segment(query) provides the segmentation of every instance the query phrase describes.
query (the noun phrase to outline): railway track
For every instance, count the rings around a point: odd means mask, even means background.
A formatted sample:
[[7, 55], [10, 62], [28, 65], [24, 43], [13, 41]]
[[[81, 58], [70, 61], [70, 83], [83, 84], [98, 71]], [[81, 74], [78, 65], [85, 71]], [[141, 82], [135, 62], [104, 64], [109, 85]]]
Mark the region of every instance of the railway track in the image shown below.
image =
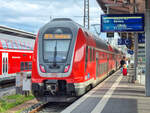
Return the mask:
[[47, 103], [38, 103], [23, 111], [20, 113], [60, 113], [62, 111], [71, 104], [72, 104], [72, 102], [68, 103], [69, 102], [58, 102], [60, 103], [56, 102], [51, 102]]
[[72, 103], [68, 103], [62, 102], [60, 103], [49, 103], [45, 105], [43, 109], [42, 109], [37, 113], [60, 113], [62, 111]]

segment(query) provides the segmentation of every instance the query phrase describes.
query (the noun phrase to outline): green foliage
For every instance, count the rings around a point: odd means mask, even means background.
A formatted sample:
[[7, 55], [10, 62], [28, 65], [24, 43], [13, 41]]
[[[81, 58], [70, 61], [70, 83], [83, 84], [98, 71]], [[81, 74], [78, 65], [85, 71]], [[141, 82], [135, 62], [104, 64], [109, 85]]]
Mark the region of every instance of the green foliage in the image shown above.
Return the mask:
[[18, 95], [14, 95], [6, 96], [1, 99], [0, 100], [0, 113], [6, 112], [8, 110], [16, 106], [25, 102], [26, 101], [31, 100], [35, 97], [32, 95], [30, 95], [26, 97], [24, 95], [16, 94]]
[[15, 112], [16, 113], [20, 113], [25, 109], [21, 109]]

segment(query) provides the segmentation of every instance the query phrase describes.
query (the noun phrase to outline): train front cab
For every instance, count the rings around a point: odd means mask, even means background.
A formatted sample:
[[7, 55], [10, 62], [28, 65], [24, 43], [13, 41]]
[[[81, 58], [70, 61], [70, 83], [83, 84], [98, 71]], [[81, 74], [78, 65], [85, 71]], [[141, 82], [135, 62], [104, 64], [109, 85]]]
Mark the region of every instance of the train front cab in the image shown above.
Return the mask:
[[[70, 49], [68, 53], [68, 57], [66, 61], [64, 64], [62, 62], [63, 72], [61, 71], [56, 73], [50, 72], [50, 75], [49, 73], [45, 73], [45, 76], [40, 76], [43, 74], [40, 72], [39, 74], [39, 71], [47, 72], [49, 67], [45, 67], [48, 65], [53, 67], [53, 63], [48, 63], [42, 64], [41, 62], [42, 67], [38, 69], [37, 65], [40, 65], [40, 63], [38, 64], [38, 53], [37, 48], [40, 48], [38, 43], [43, 41], [39, 41], [39, 37], [37, 37], [35, 44], [34, 54], [33, 59], [33, 67], [34, 67], [32, 71], [32, 91], [34, 95], [38, 98], [48, 96], [45, 98], [52, 97], [57, 97], [61, 95], [70, 96], [79, 96], [83, 94], [88, 90], [92, 88], [92, 82], [94, 81], [95, 77], [96, 69], [95, 71], [96, 67], [95, 59], [96, 61], [94, 45], [95, 46], [94, 40], [85, 32], [80, 28], [79, 28], [74, 36], [70, 45]], [[65, 69], [66, 64], [70, 66], [68, 72], [64, 72], [66, 68]], [[57, 63], [58, 66], [61, 63]], [[90, 39], [90, 45], [87, 41], [89, 42]], [[67, 61], [68, 59], [69, 61], [68, 63]], [[41, 57], [39, 60], [42, 59]]]
[[[42, 30], [39, 34], [39, 35], [36, 40], [35, 45], [33, 60], [33, 64], [32, 75], [32, 90], [34, 95], [38, 97], [51, 96], [72, 95], [76, 95], [75, 86], [74, 87], [74, 82], [80, 82], [83, 80], [81, 76], [83, 72], [82, 70], [84, 62], [84, 45], [85, 41], [80, 38], [83, 36], [79, 36], [81, 41], [77, 45], [77, 40], [76, 39], [77, 35], [84, 35], [82, 34], [78, 33], [82, 31], [79, 30], [79, 32], [77, 31], [72, 32], [67, 28], [58, 27], [50, 30], [44, 31], [43, 30], [44, 34], [40, 37]], [[65, 51], [60, 51], [57, 49], [63, 49], [65, 45], [68, 45], [66, 53], [62, 53]], [[54, 46], [55, 47], [49, 47], [48, 48], [50, 42], [54, 42], [54, 44], [50, 44]], [[62, 33], [60, 34], [56, 33], [56, 32], [60, 32], [61, 30], [68, 33]], [[70, 44], [66, 44], [67, 42], [69, 39]], [[49, 48], [53, 48], [53, 50], [49, 51]], [[67, 56], [59, 56], [61, 57], [58, 56], [63, 54]], [[74, 71], [78, 69], [78, 72]], [[53, 58], [50, 58], [50, 54], [51, 56]], [[77, 34], [73, 34], [71, 33], [76, 33]], [[44, 59], [43, 56], [42, 56], [44, 53]], [[61, 58], [65, 57], [62, 60]], [[56, 46], [61, 46], [59, 47]], [[45, 49], [44, 51], [42, 50]]]

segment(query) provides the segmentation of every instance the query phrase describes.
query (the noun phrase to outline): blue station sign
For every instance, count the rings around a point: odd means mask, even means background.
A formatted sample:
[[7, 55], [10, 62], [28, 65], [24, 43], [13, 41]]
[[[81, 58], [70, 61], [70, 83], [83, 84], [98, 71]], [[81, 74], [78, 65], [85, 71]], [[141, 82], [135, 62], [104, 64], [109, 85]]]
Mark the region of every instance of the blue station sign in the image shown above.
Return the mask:
[[145, 33], [138, 33], [138, 43], [145, 43]]
[[132, 43], [133, 42], [129, 39], [120, 38], [119, 40], [118, 38], [118, 45], [131, 45]]
[[129, 49], [127, 50], [128, 54], [133, 55], [134, 53], [134, 51]]
[[122, 39], [118, 39], [118, 45], [124, 45], [124, 40]]
[[144, 30], [144, 14], [104, 14], [106, 15], [101, 15], [101, 32], [139, 32], [137, 31], [143, 32]]

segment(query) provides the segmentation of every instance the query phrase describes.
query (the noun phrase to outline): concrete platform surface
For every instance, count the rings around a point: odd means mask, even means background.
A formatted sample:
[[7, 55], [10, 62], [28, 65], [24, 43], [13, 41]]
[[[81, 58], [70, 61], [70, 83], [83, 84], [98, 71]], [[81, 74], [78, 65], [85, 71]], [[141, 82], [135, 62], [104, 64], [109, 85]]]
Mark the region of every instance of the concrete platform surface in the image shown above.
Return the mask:
[[[128, 81], [128, 77], [126, 77], [122, 76], [120, 71], [117, 71], [112, 75], [101, 83], [96, 87], [80, 98], [75, 102], [68, 107], [63, 111], [60, 113], [150, 113], [150, 97], [145, 97], [145, 90], [144, 86], [137, 83], [129, 83]], [[133, 74], [133, 71], [129, 70], [129, 76]]]

